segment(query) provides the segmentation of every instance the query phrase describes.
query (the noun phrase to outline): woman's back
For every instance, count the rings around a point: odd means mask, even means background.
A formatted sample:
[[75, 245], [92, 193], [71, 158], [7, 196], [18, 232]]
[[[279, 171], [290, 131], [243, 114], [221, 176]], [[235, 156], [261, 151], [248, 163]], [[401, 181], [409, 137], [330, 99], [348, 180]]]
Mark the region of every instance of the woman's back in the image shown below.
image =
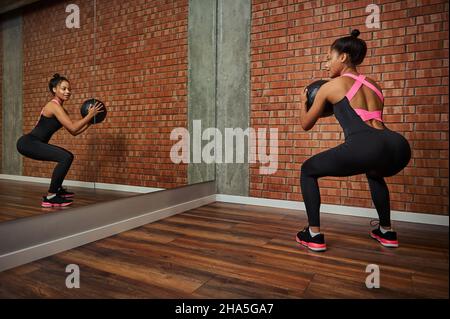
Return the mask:
[[[381, 94], [381, 88], [372, 79], [365, 77], [366, 84], [363, 83], [352, 95], [349, 99], [349, 105], [359, 113], [375, 112], [382, 113], [384, 103], [378, 94]], [[335, 93], [336, 91], [335, 101], [330, 101], [335, 103], [341, 100], [342, 96], [349, 94], [357, 81], [353, 78], [349, 76], [341, 76], [334, 79], [333, 83], [336, 87]], [[363, 120], [366, 124], [378, 129], [385, 129], [384, 123], [376, 119]]]

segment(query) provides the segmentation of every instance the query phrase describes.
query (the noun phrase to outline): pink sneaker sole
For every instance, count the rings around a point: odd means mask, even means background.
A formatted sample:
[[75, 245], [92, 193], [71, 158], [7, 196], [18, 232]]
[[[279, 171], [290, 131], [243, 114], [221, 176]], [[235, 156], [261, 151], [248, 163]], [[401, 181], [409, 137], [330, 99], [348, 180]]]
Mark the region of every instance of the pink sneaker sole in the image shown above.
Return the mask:
[[318, 252], [325, 251], [326, 249], [326, 245], [327, 244], [306, 243], [308, 242], [302, 241], [296, 236], [296, 242], [304, 246], [313, 251]]
[[60, 204], [55, 204], [42, 202], [41, 205], [41, 207], [49, 208], [54, 207], [63, 207], [68, 206], [72, 204], [72, 202]]
[[398, 241], [392, 241], [384, 239], [380, 237], [379, 236], [372, 233], [370, 233], [371, 238], [372, 238], [376, 240], [382, 245], [386, 247], [388, 247], [395, 248], [399, 246], [399, 245]]

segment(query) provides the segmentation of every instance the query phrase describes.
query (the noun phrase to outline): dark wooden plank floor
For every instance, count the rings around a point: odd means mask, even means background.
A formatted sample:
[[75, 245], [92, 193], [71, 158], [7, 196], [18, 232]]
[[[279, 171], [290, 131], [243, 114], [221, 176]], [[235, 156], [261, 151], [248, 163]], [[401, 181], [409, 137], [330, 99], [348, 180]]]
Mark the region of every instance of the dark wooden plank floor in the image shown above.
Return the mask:
[[[295, 232], [306, 223], [304, 213], [279, 209], [223, 203], [214, 203], [181, 214], [10, 270], [0, 273], [0, 297], [7, 298], [448, 298], [448, 227], [443, 227], [396, 222], [395, 227], [399, 233], [400, 247], [396, 249], [384, 248], [368, 236], [369, 219], [325, 214], [322, 220], [329, 250], [324, 253], [315, 253], [298, 246], [294, 240]], [[368, 289], [365, 285], [367, 264], [378, 264], [381, 272], [381, 289]], [[78, 264], [81, 274], [81, 289], [67, 289], [65, 267], [69, 264]]]
[[66, 187], [71, 191], [75, 192], [76, 196], [73, 204], [67, 207], [59, 208], [45, 208], [41, 207], [42, 196], [46, 194], [48, 189], [48, 185], [42, 183], [38, 183], [15, 181], [0, 179], [0, 222], [12, 220], [20, 218], [39, 215], [84, 206], [96, 203], [103, 202], [135, 195], [137, 193], [115, 191], [94, 189], [79, 187]]

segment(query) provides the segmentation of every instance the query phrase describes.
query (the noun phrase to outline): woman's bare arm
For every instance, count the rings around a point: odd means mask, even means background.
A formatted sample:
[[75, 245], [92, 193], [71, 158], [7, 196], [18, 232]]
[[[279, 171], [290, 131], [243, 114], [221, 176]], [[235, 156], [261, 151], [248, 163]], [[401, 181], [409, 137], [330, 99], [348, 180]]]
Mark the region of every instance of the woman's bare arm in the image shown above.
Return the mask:
[[310, 130], [315, 124], [322, 114], [325, 108], [325, 106], [333, 86], [330, 81], [321, 86], [316, 95], [314, 99], [314, 102], [308, 112], [306, 109], [306, 92], [303, 93], [302, 98], [302, 103], [304, 104], [301, 110], [301, 124], [302, 128], [306, 131]]
[[93, 115], [88, 114], [87, 116], [82, 119], [73, 122], [63, 108], [57, 105], [52, 103], [50, 107], [50, 109], [55, 116], [58, 120], [67, 130], [71, 134], [75, 136], [78, 131], [80, 130], [92, 119]]
[[48, 106], [51, 111], [62, 125], [74, 136], [80, 134], [84, 131], [89, 127], [89, 123], [94, 116], [99, 113], [104, 112], [100, 109], [104, 106], [99, 106], [99, 104], [94, 105], [89, 109], [89, 113], [83, 118], [76, 121], [72, 121], [64, 109], [53, 102], [49, 102]]
[[75, 136], [81, 134], [90, 127], [90, 123], [87, 124], [74, 134]]

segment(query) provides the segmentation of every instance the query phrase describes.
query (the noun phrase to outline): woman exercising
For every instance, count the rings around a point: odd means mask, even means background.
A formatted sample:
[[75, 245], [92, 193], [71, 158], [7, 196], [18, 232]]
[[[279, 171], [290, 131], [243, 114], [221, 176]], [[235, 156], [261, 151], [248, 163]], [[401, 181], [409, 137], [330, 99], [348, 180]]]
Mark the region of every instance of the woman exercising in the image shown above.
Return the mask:
[[411, 158], [411, 150], [408, 142], [402, 135], [389, 129], [383, 124], [382, 115], [384, 97], [379, 86], [372, 80], [357, 72], [356, 66], [362, 63], [367, 51], [366, 43], [357, 37], [361, 33], [357, 30], [353, 30], [350, 36], [343, 37], [334, 41], [330, 48], [327, 59], [326, 68], [329, 72], [331, 80], [323, 85], [318, 92], [310, 109], [306, 111], [306, 90], [302, 93], [301, 104], [301, 124], [304, 130], [310, 130], [322, 114], [327, 101], [333, 104], [334, 113], [343, 129], [346, 141], [338, 146], [313, 156], [304, 162], [301, 169], [301, 188], [308, 218], [309, 225], [297, 234], [296, 241], [314, 251], [325, 251], [326, 247], [324, 235], [320, 231], [320, 222], [319, 211], [321, 202], [318, 184], [318, 178], [326, 176], [350, 176], [360, 174], [365, 174], [369, 184], [372, 199], [379, 216], [379, 224], [377, 228], [372, 230], [370, 235], [384, 246], [389, 247], [398, 247], [397, 233], [391, 228], [389, 191], [383, 177], [393, 176], [405, 168]]
[[24, 156], [37, 160], [57, 162], [58, 163], [54, 169], [49, 190], [47, 196], [44, 196], [41, 205], [43, 207], [59, 207], [71, 205], [73, 200], [67, 199], [74, 196], [74, 193], [68, 191], [62, 187], [63, 181], [71, 165], [74, 158], [73, 154], [65, 149], [48, 143], [54, 133], [64, 126], [73, 136], [81, 134], [90, 126], [89, 122], [96, 114], [100, 113], [103, 106], [98, 103], [90, 108], [87, 116], [80, 120], [73, 122], [70, 118], [67, 111], [63, 106], [64, 102], [70, 98], [70, 83], [65, 77], [55, 74], [49, 83], [49, 89], [54, 98], [43, 107], [38, 122], [30, 133], [22, 136], [17, 142], [17, 150]]

